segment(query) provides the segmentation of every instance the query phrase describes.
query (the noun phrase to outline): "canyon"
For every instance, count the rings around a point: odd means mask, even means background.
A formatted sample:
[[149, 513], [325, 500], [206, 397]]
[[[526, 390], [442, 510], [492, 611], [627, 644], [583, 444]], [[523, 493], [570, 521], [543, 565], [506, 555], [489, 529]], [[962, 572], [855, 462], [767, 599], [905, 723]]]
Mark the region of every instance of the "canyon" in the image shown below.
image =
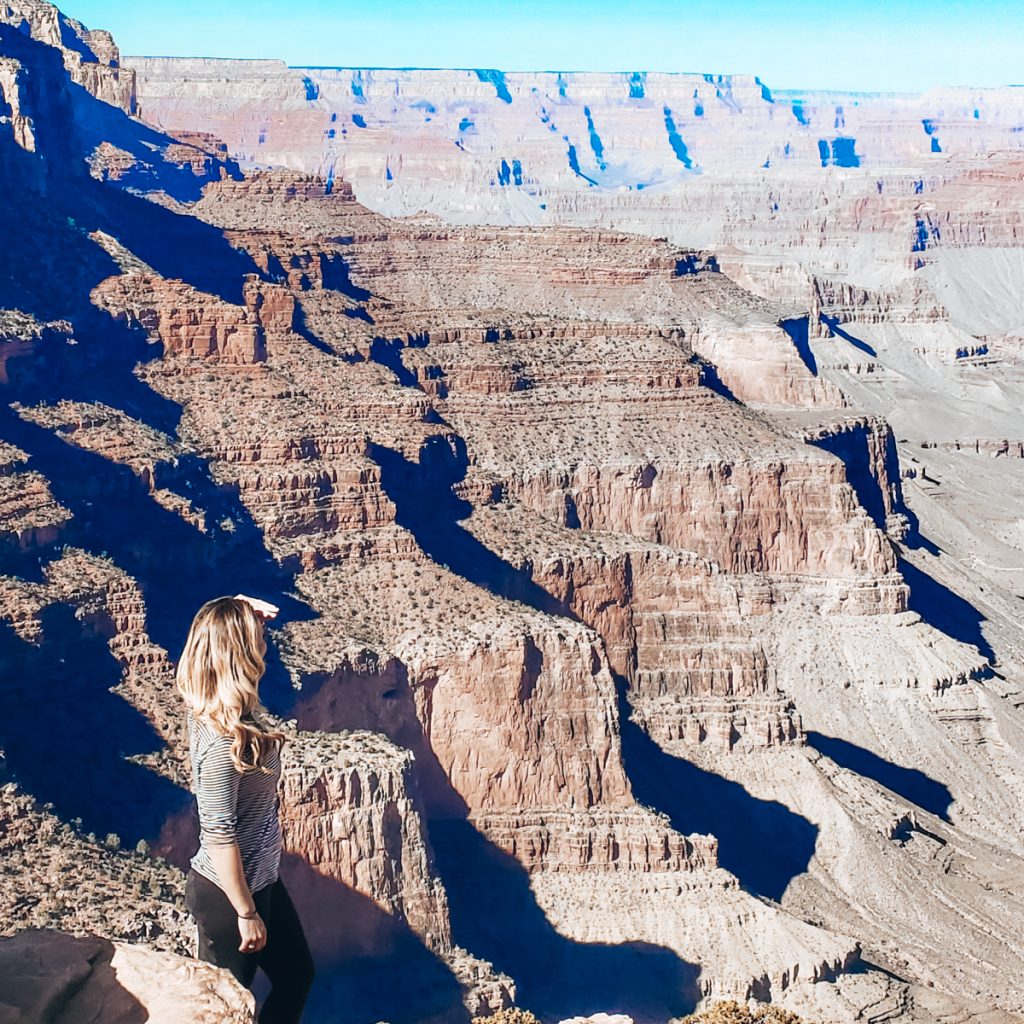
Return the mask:
[[[250, 592], [278, 604], [261, 696], [288, 736], [281, 793], [287, 879], [319, 965], [307, 1020], [442, 1024], [524, 1006], [546, 1024], [600, 1011], [658, 1024], [725, 999], [767, 1001], [816, 1021], [1013, 1022], [1024, 1018], [1024, 771], [1024, 518], [1024, 323], [1021, 318], [1024, 89], [941, 90], [919, 96], [774, 93], [755, 77], [290, 68], [276, 62], [121, 56], [109, 34], [87, 29], [43, 0], [0, 3], [0, 180], [17, 200], [0, 207], [0, 564], [0, 837], [4, 934], [80, 964], [139, 963], [138, 977], [192, 950], [182, 876], [197, 836], [174, 663], [197, 605], [222, 593]], [[223, 988], [224, 1012], [248, 1020], [244, 995]]]

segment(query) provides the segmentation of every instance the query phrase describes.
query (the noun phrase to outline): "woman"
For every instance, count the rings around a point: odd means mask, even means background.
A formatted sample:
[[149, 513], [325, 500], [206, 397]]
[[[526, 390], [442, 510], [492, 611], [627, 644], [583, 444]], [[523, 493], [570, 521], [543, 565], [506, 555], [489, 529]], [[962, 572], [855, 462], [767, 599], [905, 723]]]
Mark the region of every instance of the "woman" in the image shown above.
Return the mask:
[[186, 702], [193, 785], [199, 811], [200, 843], [186, 878], [186, 904], [199, 926], [198, 958], [228, 968], [243, 985], [251, 988], [257, 968], [261, 966], [273, 985], [258, 1017], [261, 1024], [291, 1024], [300, 1020], [315, 969], [300, 921], [279, 874], [281, 843], [277, 788], [281, 772], [280, 752], [285, 736], [262, 722], [258, 686], [265, 669], [264, 620], [277, 614], [276, 606], [239, 594], [206, 602], [195, 615], [177, 670], [177, 685]]

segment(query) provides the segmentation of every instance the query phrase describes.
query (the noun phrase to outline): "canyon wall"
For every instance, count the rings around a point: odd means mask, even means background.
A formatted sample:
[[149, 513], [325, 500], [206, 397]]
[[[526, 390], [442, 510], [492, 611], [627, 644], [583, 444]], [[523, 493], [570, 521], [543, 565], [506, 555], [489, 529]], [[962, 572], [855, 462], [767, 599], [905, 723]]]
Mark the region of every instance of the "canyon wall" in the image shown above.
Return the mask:
[[[118, 58], [112, 43], [40, 2], [9, 0], [2, 23], [0, 175], [27, 200], [0, 209], [0, 224], [19, 259], [0, 271], [0, 547], [3, 695], [16, 711], [0, 732], [13, 794], [1, 820], [17, 836], [30, 798], [49, 804], [48, 846], [57, 862], [103, 835], [136, 852], [89, 875], [90, 891], [132, 893], [152, 861], [161, 881], [140, 915], [180, 926], [179, 886], [196, 834], [172, 664], [198, 603], [224, 592], [257, 594], [280, 605], [261, 695], [289, 737], [281, 790], [288, 878], [320, 968], [309, 1016], [326, 1022], [343, 1002], [357, 1021], [461, 1022], [515, 1003], [550, 1018], [615, 1009], [652, 1024], [718, 997], [771, 1000], [823, 1020], [1019, 1015], [1020, 795], [1022, 640], [1012, 603], [1020, 552], [1018, 459], [978, 457], [996, 439], [1020, 437], [1021, 348], [1012, 326], [1019, 98], [1014, 90], [852, 98], [776, 95], [755, 78], [296, 69], [265, 62]], [[95, 932], [93, 918], [79, 920], [25, 863], [39, 916]], [[52, 765], [23, 740], [41, 719], [54, 736]], [[992, 301], [972, 296], [960, 273], [971, 260]], [[72, 771], [86, 751], [93, 774]]]

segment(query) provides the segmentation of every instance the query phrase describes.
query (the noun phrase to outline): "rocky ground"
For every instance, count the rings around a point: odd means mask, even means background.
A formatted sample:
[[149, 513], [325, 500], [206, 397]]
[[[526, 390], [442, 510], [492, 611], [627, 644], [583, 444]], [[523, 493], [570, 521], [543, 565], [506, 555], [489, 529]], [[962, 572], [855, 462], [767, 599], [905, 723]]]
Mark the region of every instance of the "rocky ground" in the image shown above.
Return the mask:
[[[171, 665], [201, 600], [245, 590], [280, 604], [263, 698], [289, 734], [282, 792], [288, 880], [316, 951], [319, 971], [310, 1020], [441, 1024], [525, 1006], [546, 1024], [601, 1011], [659, 1024], [726, 999], [753, 1000], [817, 1020], [1016, 1021], [1024, 1011], [1019, 920], [1024, 900], [1020, 469], [1022, 366], [1016, 283], [1020, 205], [1011, 93], [908, 99], [880, 98], [848, 111], [858, 142], [818, 148], [814, 134], [839, 117], [831, 98], [774, 97], [756, 81], [605, 76], [586, 116], [618, 128], [591, 168], [571, 141], [581, 76], [549, 81], [551, 107], [529, 80], [483, 74], [304, 73], [266, 64], [120, 60], [113, 42], [38, 0], [12, 0], [0, 14], [0, 181], [23, 201], [0, 208], [7, 258], [0, 265], [0, 645], [5, 786], [0, 807], [6, 934], [41, 926], [145, 944], [155, 957], [188, 951], [180, 874], [196, 842], [184, 736]], [[549, 134], [576, 149], [576, 168], [554, 160]], [[505, 161], [490, 181], [484, 149]]]
[[12, 937], [0, 938], [0, 1009], [11, 1024], [75, 1024], [82, 1021], [103, 1021], [112, 1024], [174, 1024], [186, 1020], [193, 1024], [255, 1024], [254, 997], [227, 972], [185, 956], [156, 950], [138, 943], [118, 942], [90, 934], [74, 936], [54, 929], [23, 929]]

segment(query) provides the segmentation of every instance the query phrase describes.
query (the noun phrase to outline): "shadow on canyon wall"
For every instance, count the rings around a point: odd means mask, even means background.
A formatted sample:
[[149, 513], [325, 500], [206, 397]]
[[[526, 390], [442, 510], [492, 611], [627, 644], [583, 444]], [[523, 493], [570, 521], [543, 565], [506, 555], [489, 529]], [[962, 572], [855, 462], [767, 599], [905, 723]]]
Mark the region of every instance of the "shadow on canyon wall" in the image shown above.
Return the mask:
[[801, 359], [812, 375], [817, 376], [818, 372], [817, 362], [810, 345], [809, 336], [809, 316], [800, 316], [781, 320], [778, 325], [789, 336]]
[[408, 460], [399, 452], [378, 444], [371, 445], [369, 454], [380, 467], [382, 487], [396, 507], [396, 521], [413, 534], [423, 551], [435, 561], [475, 584], [499, 596], [519, 601], [543, 613], [566, 617], [574, 617], [564, 604], [537, 584], [526, 570], [513, 566], [481, 542], [460, 523], [474, 511], [471, 503], [455, 494], [452, 488], [465, 478], [468, 461], [465, 440], [454, 434], [449, 438], [438, 436], [430, 437], [419, 453], [419, 462]]
[[873, 358], [877, 358], [877, 351], [870, 345], [862, 340], [857, 338], [840, 326], [839, 317], [830, 317], [824, 314], [819, 314], [820, 321], [831, 333], [847, 342], [863, 353]]
[[[194, 612], [204, 600], [226, 593], [251, 592], [273, 601], [282, 607], [280, 621], [312, 617], [312, 610], [292, 596], [292, 576], [272, 559], [264, 544], [262, 534], [238, 498], [236, 490], [215, 484], [203, 460], [183, 459], [173, 484], [207, 514], [210, 529], [205, 534], [176, 514], [158, 505], [132, 470], [62, 440], [50, 430], [27, 422], [6, 406], [0, 410], [0, 435], [29, 454], [28, 468], [44, 473], [55, 499], [74, 515], [60, 530], [60, 543], [26, 553], [8, 545], [0, 555], [0, 569], [27, 578], [40, 579], [43, 564], [60, 557], [60, 545], [68, 544], [111, 557], [118, 566], [137, 580], [147, 606], [147, 622], [152, 639], [175, 657], [182, 646]], [[117, 388], [118, 377], [113, 375], [91, 388], [88, 372], [70, 373], [63, 388], [63, 375], [52, 375], [45, 390], [18, 386], [15, 366], [7, 394], [29, 405], [66, 398], [103, 401], [105, 387]], [[264, 692], [269, 706], [276, 710], [290, 699], [291, 685], [278, 661], [270, 655]], [[161, 416], [147, 415], [141, 402], [121, 402], [121, 409], [131, 403], [133, 413], [151, 425]], [[130, 396], [132, 378], [129, 372], [123, 390]], [[152, 391], [138, 392], [143, 402]]]
[[447, 890], [455, 940], [516, 978], [517, 1003], [532, 1010], [545, 1021], [605, 1011], [664, 1018], [691, 1012], [698, 998], [699, 969], [665, 947], [638, 941], [618, 944], [586, 943], [569, 939], [554, 928], [531, 890], [529, 876], [517, 860], [488, 841], [465, 819], [432, 820], [430, 824], [437, 865]]
[[0, 690], [4, 712], [0, 719], [0, 741], [11, 775], [41, 803], [53, 803], [55, 814], [67, 822], [81, 817], [83, 831], [95, 832], [99, 838], [115, 832], [125, 845], [134, 845], [140, 838], [152, 839], [159, 831], [167, 815], [185, 808], [191, 796], [147, 767], [125, 760], [125, 756], [154, 752], [161, 744], [151, 724], [120, 696], [110, 690], [121, 681], [121, 668], [111, 654], [104, 637], [81, 622], [68, 605], [54, 604], [42, 610], [39, 617], [43, 633], [38, 645], [21, 640], [7, 623], [0, 622]]
[[893, 763], [861, 747], [839, 738], [825, 735], [811, 730], [806, 735], [808, 744], [841, 766], [866, 778], [871, 779], [912, 803], [944, 820], [949, 821], [948, 810], [953, 801], [949, 788], [917, 769], [907, 768]]
[[461, 986], [446, 964], [429, 950], [407, 925], [362, 894], [317, 872], [304, 859], [287, 854], [282, 863], [282, 876], [294, 900], [316, 960], [317, 973], [304, 1017], [312, 1021], [376, 1024], [382, 1020], [392, 1024], [468, 1024], [470, 1017], [462, 1003]]
[[623, 760], [638, 801], [668, 815], [673, 828], [684, 834], [711, 833], [719, 839], [719, 865], [736, 876], [747, 891], [778, 901], [794, 877], [805, 872], [816, 847], [818, 827], [780, 803], [754, 797], [742, 785], [663, 751], [630, 716], [626, 681], [619, 676], [617, 684]]
[[717, 367], [710, 361], [701, 359], [699, 363], [700, 367], [700, 383], [727, 400], [740, 404], [735, 395], [720, 377]]
[[923, 620], [954, 639], [977, 648], [983, 656], [991, 661], [995, 658], [995, 652], [982, 632], [982, 625], [986, 620], [984, 615], [972, 604], [945, 585], [904, 558], [899, 559], [899, 569], [910, 588], [909, 608], [920, 615]]
[[905, 503], [900, 480], [899, 459], [894, 436], [890, 432], [886, 438], [884, 458], [891, 478], [892, 495], [886, 495], [873, 469], [868, 427], [859, 426], [809, 443], [838, 457], [844, 464], [847, 478], [860, 503], [878, 528], [884, 532], [887, 528], [887, 504], [891, 504], [894, 511], [907, 516], [911, 524], [911, 534], [916, 533], [917, 521]]
[[378, 337], [373, 340], [369, 353], [370, 360], [390, 370], [401, 384], [407, 387], [419, 389], [419, 383], [415, 374], [405, 366], [402, 356], [404, 345], [401, 340]]

